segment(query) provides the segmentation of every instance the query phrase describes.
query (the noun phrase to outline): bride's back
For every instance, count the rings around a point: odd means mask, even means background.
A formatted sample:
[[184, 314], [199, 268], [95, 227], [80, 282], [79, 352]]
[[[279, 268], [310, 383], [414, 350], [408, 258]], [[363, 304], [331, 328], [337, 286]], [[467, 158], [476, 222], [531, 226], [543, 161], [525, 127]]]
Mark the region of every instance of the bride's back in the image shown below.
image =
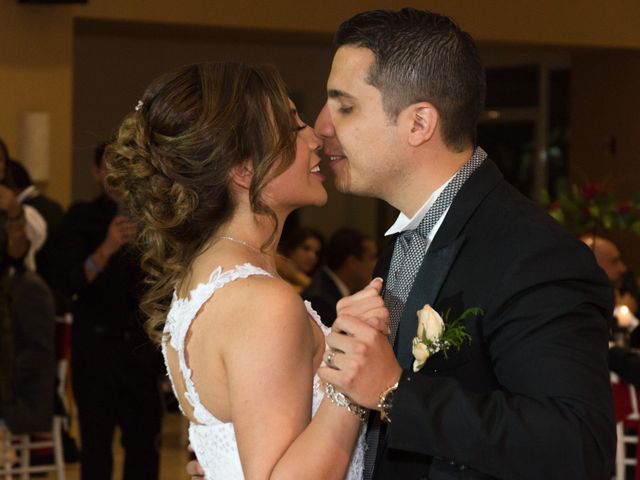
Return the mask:
[[[287, 283], [269, 273], [263, 259], [242, 251], [242, 245], [217, 245], [213, 252], [201, 255], [194, 263], [191, 276], [176, 291], [167, 320], [165, 351], [167, 366], [180, 405], [185, 415], [194, 423], [202, 422], [194, 413], [193, 399], [185, 382], [190, 380], [202, 406], [221, 422], [232, 422], [232, 417], [229, 402], [229, 379], [225, 364], [226, 356], [252, 355], [242, 349], [242, 343], [249, 330], [254, 329], [261, 323], [262, 329], [272, 331], [291, 321], [309, 323], [303, 303]], [[284, 319], [280, 325], [270, 325], [268, 321], [277, 319], [267, 313], [281, 310], [284, 302], [287, 310], [293, 305], [297, 306], [298, 315], [291, 319]], [[180, 348], [184, 349], [184, 366], [181, 371]], [[172, 342], [171, 330], [181, 336]], [[313, 341], [313, 332], [310, 328], [308, 332]], [[271, 336], [268, 332], [264, 332], [265, 339]]]

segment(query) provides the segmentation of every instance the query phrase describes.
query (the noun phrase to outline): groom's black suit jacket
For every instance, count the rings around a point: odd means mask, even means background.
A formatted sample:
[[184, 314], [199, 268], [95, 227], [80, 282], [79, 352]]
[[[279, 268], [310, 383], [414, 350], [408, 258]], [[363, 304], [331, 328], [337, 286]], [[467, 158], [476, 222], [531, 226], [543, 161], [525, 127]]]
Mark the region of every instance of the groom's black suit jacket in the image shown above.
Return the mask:
[[[615, 447], [615, 431], [607, 359], [607, 318], [614, 307], [611, 286], [586, 246], [568, 235], [548, 214], [505, 182], [495, 164], [487, 158], [462, 187], [427, 252], [408, 299], [396, 339], [397, 354], [404, 371], [393, 403], [392, 422], [382, 435], [374, 478], [379, 479], [579, 479], [603, 479], [611, 477]], [[464, 321], [472, 340], [458, 351], [451, 349], [446, 360], [442, 354], [433, 355], [417, 374], [412, 371], [411, 341], [417, 330], [416, 312], [428, 302], [440, 313], [451, 308], [451, 321], [469, 307], [480, 307], [485, 314]], [[376, 274], [387, 277], [393, 245], [380, 258]]]

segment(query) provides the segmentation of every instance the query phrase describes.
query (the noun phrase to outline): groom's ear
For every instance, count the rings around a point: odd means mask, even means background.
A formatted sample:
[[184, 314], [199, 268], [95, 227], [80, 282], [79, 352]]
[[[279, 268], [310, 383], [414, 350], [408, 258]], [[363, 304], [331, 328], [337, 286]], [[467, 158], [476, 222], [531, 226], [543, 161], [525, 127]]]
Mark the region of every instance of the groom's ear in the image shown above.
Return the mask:
[[435, 107], [430, 102], [422, 102], [413, 104], [406, 109], [406, 118], [408, 130], [408, 141], [410, 145], [416, 147], [421, 145], [426, 142], [430, 141], [434, 136], [439, 124], [439, 114]]
[[249, 190], [253, 176], [253, 166], [251, 160], [246, 160], [238, 165], [234, 166], [231, 170], [231, 175], [233, 183], [242, 188]]

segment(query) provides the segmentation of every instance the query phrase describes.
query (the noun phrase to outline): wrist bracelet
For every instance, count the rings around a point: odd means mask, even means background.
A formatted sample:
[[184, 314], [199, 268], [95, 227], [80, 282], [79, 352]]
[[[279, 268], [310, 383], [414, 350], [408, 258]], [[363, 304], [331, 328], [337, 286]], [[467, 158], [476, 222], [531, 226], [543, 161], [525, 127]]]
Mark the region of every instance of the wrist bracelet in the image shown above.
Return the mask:
[[325, 383], [325, 394], [328, 399], [337, 406], [346, 408], [350, 412], [354, 414], [363, 423], [366, 421], [367, 413], [366, 409], [354, 403], [343, 393], [336, 390], [334, 385], [330, 383]]
[[90, 271], [95, 274], [99, 274], [103, 269], [98, 266], [95, 262], [91, 256], [90, 256], [85, 260], [85, 264]]
[[377, 406], [380, 411], [380, 419], [387, 423], [391, 423], [391, 410], [393, 406], [393, 400], [394, 396], [400, 382], [396, 382], [396, 383], [390, 386], [383, 390], [379, 396], [379, 401]]

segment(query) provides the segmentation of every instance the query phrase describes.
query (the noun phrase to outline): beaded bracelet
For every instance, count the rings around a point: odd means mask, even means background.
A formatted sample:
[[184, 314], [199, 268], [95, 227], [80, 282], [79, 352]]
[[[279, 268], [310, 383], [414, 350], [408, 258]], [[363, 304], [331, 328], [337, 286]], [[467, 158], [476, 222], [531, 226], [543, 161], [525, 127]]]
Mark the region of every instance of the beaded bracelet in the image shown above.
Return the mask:
[[352, 402], [344, 393], [337, 391], [334, 385], [330, 383], [325, 383], [325, 394], [328, 399], [337, 406], [346, 408], [349, 412], [353, 413], [360, 421], [364, 423], [367, 417], [367, 410], [364, 408]]

